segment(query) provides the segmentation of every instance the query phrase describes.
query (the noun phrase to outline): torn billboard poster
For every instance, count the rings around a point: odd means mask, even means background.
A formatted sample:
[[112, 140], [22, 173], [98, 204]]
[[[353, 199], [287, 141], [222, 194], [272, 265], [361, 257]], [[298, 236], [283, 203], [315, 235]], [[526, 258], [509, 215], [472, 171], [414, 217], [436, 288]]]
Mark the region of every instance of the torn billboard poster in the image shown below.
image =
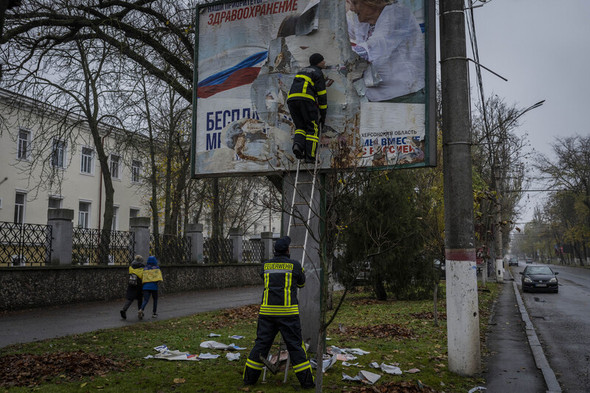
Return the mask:
[[[309, 56], [320, 52], [326, 60], [325, 77], [335, 81], [327, 90], [328, 110], [325, 125], [320, 136], [321, 169], [382, 168], [435, 165], [434, 106], [434, 46], [433, 0], [400, 0], [394, 3], [385, 1], [380, 5], [370, 5], [362, 0], [241, 0], [197, 6], [196, 22], [197, 28], [196, 41], [192, 147], [192, 173], [193, 177], [263, 174], [294, 169], [297, 161], [292, 152], [294, 125], [286, 102], [291, 83], [299, 70], [309, 65]], [[378, 7], [378, 18], [367, 19], [361, 7]]]

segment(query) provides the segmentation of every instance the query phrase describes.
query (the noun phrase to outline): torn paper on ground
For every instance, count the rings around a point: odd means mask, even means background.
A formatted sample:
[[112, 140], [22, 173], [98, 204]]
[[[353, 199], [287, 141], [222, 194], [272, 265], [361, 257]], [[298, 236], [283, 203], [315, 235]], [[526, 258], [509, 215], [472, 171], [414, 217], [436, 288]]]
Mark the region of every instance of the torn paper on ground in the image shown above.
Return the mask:
[[362, 350], [363, 349], [357, 348], [346, 348], [344, 349], [343, 349], [345, 353], [350, 353], [356, 355], [363, 355], [370, 354], [370, 352]]
[[198, 355], [198, 358], [199, 360], [204, 359], [202, 360], [209, 359], [215, 359], [219, 358], [220, 355], [208, 353], [202, 353]]
[[329, 354], [342, 354], [363, 355], [370, 354], [370, 352], [362, 350], [363, 349], [357, 348], [339, 348], [335, 346], [329, 346], [331, 347], [327, 347], [326, 352]]
[[219, 337], [222, 335], [214, 333], [211, 333], [207, 336], [210, 337]]
[[342, 380], [347, 381], [356, 381], [368, 384], [373, 384], [380, 379], [381, 375], [377, 374], [364, 370], [359, 372], [355, 377], [351, 377], [346, 374], [342, 373], [343, 377]]
[[200, 347], [205, 348], [213, 349], [226, 350], [242, 350], [247, 349], [244, 347], [238, 347], [236, 344], [232, 343], [228, 345], [214, 341], [205, 341], [200, 344]]
[[[324, 372], [324, 373], [335, 364], [337, 360], [337, 355], [336, 357], [335, 355], [323, 360], [322, 365], [322, 372]], [[313, 369], [317, 368], [317, 364], [315, 360], [316, 359], [310, 359], [310, 363]]]
[[380, 369], [388, 374], [399, 375], [403, 374], [402, 373], [402, 370], [398, 367], [394, 365], [390, 365], [383, 363], [380, 364]]
[[226, 358], [230, 361], [236, 361], [240, 359], [240, 355], [242, 355], [238, 352], [229, 352], [226, 354]]
[[344, 361], [343, 360], [342, 365], [348, 367], [352, 366], [363, 367], [363, 366], [358, 363], [359, 362], [353, 363], [351, 363]]
[[237, 335], [231, 335], [233, 336], [229, 336], [229, 338], [237, 340], [245, 338], [245, 336]]
[[357, 357], [351, 354], [344, 354], [340, 353], [334, 356], [338, 357], [337, 358], [337, 360], [344, 361], [349, 361], [357, 359]]
[[169, 350], [166, 345], [162, 345], [154, 348], [159, 353], [153, 356], [149, 354], [146, 359], [150, 358], [168, 360], [189, 360], [194, 361], [198, 360], [197, 356], [189, 353], [176, 350]]

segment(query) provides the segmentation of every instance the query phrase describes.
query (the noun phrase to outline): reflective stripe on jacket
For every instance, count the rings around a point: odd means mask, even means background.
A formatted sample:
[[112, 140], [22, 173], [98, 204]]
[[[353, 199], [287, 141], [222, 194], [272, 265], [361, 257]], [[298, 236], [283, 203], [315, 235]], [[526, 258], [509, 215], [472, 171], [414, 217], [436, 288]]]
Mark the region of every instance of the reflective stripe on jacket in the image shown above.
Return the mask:
[[327, 109], [327, 99], [326, 84], [324, 76], [320, 68], [316, 66], [309, 66], [300, 70], [296, 75], [289, 91], [288, 100], [309, 100], [315, 102], [324, 116]]
[[303, 269], [298, 261], [290, 259], [286, 256], [277, 256], [263, 264], [261, 274], [264, 280], [264, 289], [262, 303], [260, 309], [260, 315], [275, 316], [287, 316], [299, 314], [297, 294], [297, 288], [302, 288], [305, 283], [305, 275]]

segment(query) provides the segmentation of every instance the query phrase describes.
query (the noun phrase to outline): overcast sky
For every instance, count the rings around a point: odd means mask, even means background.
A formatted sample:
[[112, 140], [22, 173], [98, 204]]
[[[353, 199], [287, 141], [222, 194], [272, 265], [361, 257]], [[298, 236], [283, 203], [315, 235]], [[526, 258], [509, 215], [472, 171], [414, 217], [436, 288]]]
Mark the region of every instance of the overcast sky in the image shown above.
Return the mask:
[[[514, 104], [521, 108], [526, 108], [542, 100], [546, 100], [544, 105], [523, 115], [517, 134], [522, 135], [527, 134], [533, 150], [554, 158], [552, 146], [557, 138], [579, 134], [586, 136], [590, 133], [588, 122], [590, 106], [590, 0], [488, 0], [483, 6], [474, 10], [475, 24], [481, 64], [506, 78], [507, 82], [483, 70], [484, 90], [486, 97], [495, 94], [503, 98], [508, 105]], [[520, 221], [527, 221], [531, 218], [535, 204], [541, 201], [544, 193], [530, 193], [525, 200], [526, 207], [522, 208]], [[477, 99], [475, 85], [472, 95], [473, 100]], [[538, 182], [534, 187], [540, 187]]]

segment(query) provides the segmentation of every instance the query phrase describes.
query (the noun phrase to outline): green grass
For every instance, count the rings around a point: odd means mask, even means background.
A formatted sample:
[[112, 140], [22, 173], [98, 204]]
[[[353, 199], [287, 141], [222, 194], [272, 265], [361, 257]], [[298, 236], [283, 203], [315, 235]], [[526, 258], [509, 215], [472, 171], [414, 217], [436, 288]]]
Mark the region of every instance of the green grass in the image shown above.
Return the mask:
[[[172, 320], [143, 323], [123, 328], [105, 330], [34, 343], [10, 346], [0, 349], [0, 358], [12, 354], [45, 354], [80, 351], [103, 356], [122, 364], [123, 371], [110, 371], [99, 375], [76, 377], [67, 370], [51, 377], [49, 381], [22, 387], [0, 386], [0, 392], [193, 392], [241, 392], [241, 377], [246, 358], [255, 338], [256, 322], [255, 306], [239, 309], [205, 313]], [[353, 361], [364, 365], [364, 369], [377, 372], [367, 366], [372, 362], [397, 363], [402, 370], [417, 368], [421, 370], [418, 374], [405, 373], [400, 376], [394, 376], [378, 371], [382, 376], [376, 386], [393, 381], [418, 381], [442, 392], [464, 392], [483, 383], [481, 377], [462, 377], [448, 371], [446, 332], [446, 320], [439, 317], [439, 326], [435, 326], [429, 314], [433, 308], [432, 301], [375, 301], [367, 291], [349, 295], [334, 323], [328, 329], [327, 335], [330, 339], [326, 344], [344, 348], [358, 348], [372, 352]], [[165, 343], [170, 348], [197, 354], [216, 351], [199, 348], [200, 342], [214, 340], [228, 344], [232, 342], [247, 349], [241, 352], [241, 360], [229, 362], [222, 351], [217, 351], [222, 356], [215, 360], [189, 361], [172, 361], [144, 359], [147, 355], [155, 355], [154, 347]], [[341, 381], [343, 372], [354, 377], [361, 369], [355, 366], [347, 367], [338, 362], [324, 375], [323, 392], [346, 392], [360, 387], [359, 383]], [[251, 392], [294, 392], [298, 382], [290, 370], [287, 384], [282, 383], [283, 373], [267, 374], [267, 381], [247, 390]], [[484, 336], [491, 305], [497, 295], [498, 285], [489, 283], [486, 291], [479, 291], [480, 313], [480, 333]], [[444, 316], [444, 288], [442, 284], [438, 312]], [[237, 341], [227, 338], [235, 334], [247, 337]], [[222, 337], [207, 337], [212, 331]]]

